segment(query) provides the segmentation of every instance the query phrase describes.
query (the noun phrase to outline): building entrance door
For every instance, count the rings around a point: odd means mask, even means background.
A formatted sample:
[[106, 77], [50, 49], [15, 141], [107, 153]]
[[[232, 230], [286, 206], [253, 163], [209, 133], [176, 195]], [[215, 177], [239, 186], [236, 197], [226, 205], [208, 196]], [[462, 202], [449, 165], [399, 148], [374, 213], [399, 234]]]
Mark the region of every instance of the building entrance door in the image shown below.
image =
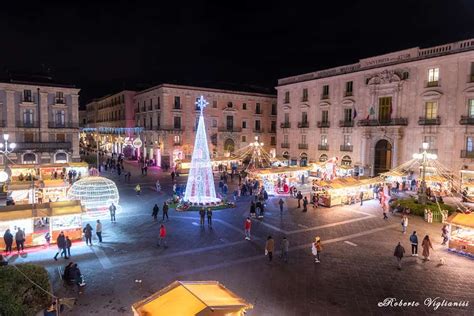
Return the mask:
[[376, 144], [375, 148], [374, 163], [374, 175], [376, 176], [381, 173], [389, 171], [391, 169], [392, 155], [392, 145], [386, 140], [379, 140]]

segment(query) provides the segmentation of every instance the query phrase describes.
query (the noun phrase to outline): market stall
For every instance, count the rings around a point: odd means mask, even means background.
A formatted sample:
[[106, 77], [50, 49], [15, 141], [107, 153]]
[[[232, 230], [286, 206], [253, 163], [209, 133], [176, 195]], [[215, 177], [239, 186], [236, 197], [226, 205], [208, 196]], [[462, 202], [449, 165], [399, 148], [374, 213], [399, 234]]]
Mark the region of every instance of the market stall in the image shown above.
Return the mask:
[[344, 177], [351, 177], [353, 174], [354, 168], [343, 161], [341, 161], [341, 164], [338, 164], [338, 160], [336, 156], [332, 158], [327, 160], [323, 162], [315, 162], [311, 164], [312, 168], [310, 172], [310, 176], [320, 179], [329, 181], [337, 178]]
[[6, 185], [7, 199], [8, 203], [13, 203], [19, 205], [24, 204], [28, 204], [37, 203], [36, 192], [41, 186], [41, 181], [37, 180], [38, 181], [12, 181], [10, 184]]
[[450, 229], [449, 250], [454, 252], [474, 258], [474, 214], [455, 213], [450, 216], [446, 222], [450, 224]]
[[132, 305], [132, 309], [135, 316], [188, 315], [198, 315], [205, 316], [209, 315], [218, 316], [241, 316], [245, 315], [246, 311], [254, 307], [216, 281], [175, 281], [163, 289], [155, 293], [149, 297]]
[[58, 163], [54, 164], [46, 164], [38, 165], [38, 168], [41, 179], [45, 180], [58, 179], [62, 179], [65, 177], [66, 173], [66, 169], [67, 163]]
[[76, 174], [77, 178], [78, 179], [89, 176], [89, 167], [87, 163], [85, 162], [69, 162], [66, 167], [66, 174], [69, 174], [69, 172], [72, 172]]
[[379, 178], [361, 179], [361, 180], [350, 177], [346, 177], [344, 178], [338, 178], [331, 181], [319, 181], [314, 187], [314, 193], [319, 195], [319, 204], [327, 207], [331, 207], [337, 205], [360, 203], [360, 197], [361, 191], [363, 195], [362, 200], [368, 200], [373, 198], [373, 186], [381, 182], [383, 180]]
[[69, 183], [61, 179], [55, 179], [57, 180], [51, 179], [53, 180], [43, 180], [42, 183], [41, 189], [38, 190], [37, 195], [37, 199], [38, 203], [45, 202], [54, 202], [63, 201], [67, 200], [67, 191], [70, 186]]
[[282, 195], [289, 194], [292, 187], [295, 187], [302, 183], [303, 178], [308, 178], [311, 167], [281, 167], [279, 168], [275, 168], [255, 169], [249, 170], [248, 176], [251, 178], [255, 178], [261, 181], [266, 191], [270, 195]]
[[[0, 231], [5, 232], [8, 228], [14, 236], [18, 228], [22, 229], [25, 233], [26, 238], [25, 247], [36, 246], [45, 244], [45, 236], [49, 231], [51, 238], [51, 242], [55, 242], [58, 235], [62, 230], [72, 240], [82, 239], [82, 208], [79, 201], [65, 201], [63, 202], [58, 202], [38, 204], [28, 204], [9, 206], [3, 207], [0, 211]], [[0, 247], [4, 247], [4, 242], [2, 238], [0, 241]]]
[[7, 166], [10, 170], [11, 174], [11, 181], [14, 182], [31, 181], [39, 178], [38, 170], [36, 165], [32, 164], [14, 164]]

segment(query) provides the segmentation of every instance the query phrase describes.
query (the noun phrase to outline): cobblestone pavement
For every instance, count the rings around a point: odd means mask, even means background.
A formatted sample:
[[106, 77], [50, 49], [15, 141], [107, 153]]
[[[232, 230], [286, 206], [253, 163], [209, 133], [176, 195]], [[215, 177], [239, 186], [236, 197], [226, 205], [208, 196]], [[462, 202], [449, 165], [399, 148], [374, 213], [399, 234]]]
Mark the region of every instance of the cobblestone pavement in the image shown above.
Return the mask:
[[[169, 222], [165, 222], [169, 236], [167, 249], [156, 247], [159, 222], [153, 222], [150, 212], [155, 202], [160, 206], [170, 195], [172, 186], [168, 175], [152, 169], [146, 177], [138, 175], [136, 167], [130, 165], [133, 174], [131, 183], [125, 183], [113, 175], [106, 175], [117, 181], [121, 196], [122, 209], [117, 215], [117, 223], [109, 223], [107, 216], [103, 217], [104, 227], [104, 243], [99, 245], [95, 238], [92, 248], [82, 242], [74, 244], [71, 259], [78, 263], [88, 283], [81, 293], [62, 285], [56, 268], [65, 265], [65, 260], [55, 262], [52, 258], [56, 249], [33, 251], [22, 257], [11, 257], [12, 263], [35, 262], [45, 266], [50, 273], [56, 294], [62, 297], [78, 297], [77, 304], [67, 315], [131, 315], [131, 303], [148, 296], [175, 280], [217, 280], [255, 306], [248, 315], [376, 315], [389, 314], [418, 315], [428, 314], [451, 315], [474, 315], [474, 261], [448, 253], [441, 245], [440, 224], [426, 224], [421, 218], [410, 217], [408, 231], [417, 230], [420, 239], [426, 234], [431, 235], [435, 248], [431, 262], [408, 256], [403, 259], [403, 270], [397, 270], [393, 250], [399, 240], [410, 253], [408, 236], [401, 233], [400, 218], [395, 216], [385, 222], [375, 200], [360, 205], [312, 209], [305, 213], [296, 208], [296, 200], [287, 198], [284, 212], [281, 216], [274, 197], [267, 202], [267, 212], [263, 221], [253, 220], [251, 241], [244, 240], [243, 223], [248, 213], [249, 197], [243, 197], [237, 203], [237, 208], [215, 211], [213, 228], [199, 226], [199, 219], [196, 212], [177, 213], [171, 210]], [[290, 240], [290, 260], [286, 264], [276, 256], [271, 264], [264, 255], [264, 242], [269, 234], [275, 238], [277, 250], [283, 235]], [[463, 308], [424, 306], [424, 300], [437, 298], [451, 301], [470, 300], [470, 305]], [[313, 262], [310, 245], [315, 236], [322, 236], [323, 248], [320, 265]], [[420, 302], [418, 307], [379, 307], [377, 303], [391, 297], [408, 302]], [[153, 188], [158, 176], [165, 192], [157, 193]], [[138, 181], [142, 186], [142, 196], [136, 196], [132, 190]], [[184, 183], [187, 177], [181, 176], [177, 182]], [[441, 257], [445, 259], [445, 265], [440, 264]]]

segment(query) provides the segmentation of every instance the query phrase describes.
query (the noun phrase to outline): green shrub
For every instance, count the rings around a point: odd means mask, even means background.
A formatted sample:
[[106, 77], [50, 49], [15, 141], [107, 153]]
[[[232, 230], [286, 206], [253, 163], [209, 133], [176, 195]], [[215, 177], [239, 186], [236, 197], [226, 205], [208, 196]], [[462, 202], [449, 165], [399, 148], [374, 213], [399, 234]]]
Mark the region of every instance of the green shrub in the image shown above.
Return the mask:
[[424, 210], [429, 209], [433, 212], [437, 212], [441, 209], [442, 210], [447, 210], [449, 214], [453, 213], [456, 209], [450, 205], [442, 203], [438, 204], [428, 201], [426, 205], [419, 204], [414, 198], [406, 198], [408, 199], [397, 200], [391, 203], [391, 207], [394, 208], [399, 204], [403, 207], [411, 209], [411, 214], [422, 216], [424, 216]]
[[[46, 308], [51, 304], [51, 297], [28, 280], [13, 266], [0, 267], [0, 315], [33, 315]], [[17, 265], [18, 269], [26, 275], [32, 280], [44, 289], [51, 292], [48, 274], [44, 267], [31, 264], [25, 264], [21, 265]]]

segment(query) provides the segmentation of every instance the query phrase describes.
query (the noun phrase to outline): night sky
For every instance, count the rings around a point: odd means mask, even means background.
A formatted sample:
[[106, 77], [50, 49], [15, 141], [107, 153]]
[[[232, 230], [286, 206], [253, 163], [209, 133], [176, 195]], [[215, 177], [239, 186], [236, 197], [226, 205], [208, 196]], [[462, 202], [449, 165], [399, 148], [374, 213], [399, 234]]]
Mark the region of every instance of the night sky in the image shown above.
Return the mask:
[[194, 1], [187, 5], [182, 1], [161, 1], [128, 3], [119, 1], [94, 1], [77, 3], [38, 1], [34, 4], [11, 0], [8, 5], [3, 3], [0, 15], [0, 64], [2, 73], [38, 73], [49, 69], [56, 81], [71, 83], [82, 89], [80, 101], [82, 105], [93, 98], [125, 88], [142, 88], [164, 82], [203, 85], [214, 85], [218, 82], [240, 86], [274, 88], [278, 78], [354, 62], [361, 58], [417, 46], [426, 47], [474, 37], [474, 2], [469, 0], [429, 1], [294, 1]]

